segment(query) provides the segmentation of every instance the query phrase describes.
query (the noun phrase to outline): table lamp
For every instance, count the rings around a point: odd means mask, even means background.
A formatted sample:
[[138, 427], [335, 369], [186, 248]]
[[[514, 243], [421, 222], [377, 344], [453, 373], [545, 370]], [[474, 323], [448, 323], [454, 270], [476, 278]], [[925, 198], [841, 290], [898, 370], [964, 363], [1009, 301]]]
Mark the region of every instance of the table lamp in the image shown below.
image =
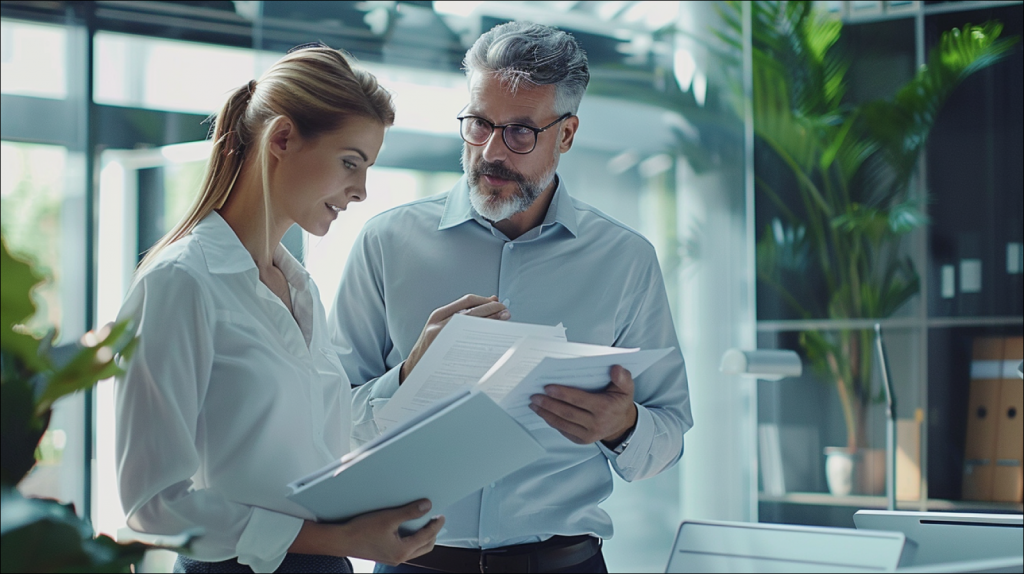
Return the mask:
[[748, 377], [776, 381], [786, 377], [794, 377], [802, 375], [802, 362], [796, 352], [789, 350], [759, 350], [747, 351], [734, 348], [728, 350], [723, 354], [720, 369], [723, 374], [738, 375]]

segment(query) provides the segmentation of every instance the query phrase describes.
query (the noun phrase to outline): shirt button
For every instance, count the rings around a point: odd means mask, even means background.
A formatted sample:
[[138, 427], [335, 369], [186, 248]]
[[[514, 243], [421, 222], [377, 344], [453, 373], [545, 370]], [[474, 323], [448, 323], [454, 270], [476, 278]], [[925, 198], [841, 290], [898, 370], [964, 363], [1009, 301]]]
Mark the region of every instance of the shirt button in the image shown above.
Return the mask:
[[483, 540], [484, 543], [490, 543], [491, 539], [490, 537], [485, 537]]
[[506, 245], [507, 249], [511, 250], [514, 249], [514, 244], [512, 243], [507, 243]]
[[491, 483], [490, 483], [489, 487], [493, 489], [494, 487], [495, 489], [495, 483], [493, 482]]

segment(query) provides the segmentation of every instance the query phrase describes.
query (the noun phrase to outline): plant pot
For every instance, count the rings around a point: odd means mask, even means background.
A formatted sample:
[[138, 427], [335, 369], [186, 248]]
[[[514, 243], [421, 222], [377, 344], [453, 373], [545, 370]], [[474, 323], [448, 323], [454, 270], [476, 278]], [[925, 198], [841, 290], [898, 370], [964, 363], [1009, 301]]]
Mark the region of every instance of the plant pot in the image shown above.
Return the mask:
[[837, 496], [845, 496], [851, 494], [853, 490], [854, 474], [857, 455], [842, 447], [825, 447], [826, 463], [825, 467], [826, 473], [826, 481], [831, 494]]
[[826, 463], [826, 480], [830, 493], [836, 496], [844, 496], [852, 494], [871, 495], [879, 495], [884, 494], [885, 486], [885, 449], [873, 449], [863, 448], [852, 451], [844, 447], [825, 447]]

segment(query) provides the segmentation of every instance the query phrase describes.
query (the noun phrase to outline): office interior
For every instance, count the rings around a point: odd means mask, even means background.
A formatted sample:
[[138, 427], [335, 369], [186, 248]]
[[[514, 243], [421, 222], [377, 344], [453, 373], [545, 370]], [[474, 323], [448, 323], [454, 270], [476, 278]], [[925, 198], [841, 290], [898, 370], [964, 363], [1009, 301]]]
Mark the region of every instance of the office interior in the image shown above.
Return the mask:
[[[368, 199], [351, 207], [322, 239], [292, 228], [283, 241], [316, 280], [328, 312], [350, 247], [366, 220], [393, 206], [450, 189], [461, 174], [457, 115], [469, 97], [460, 59], [478, 34], [513, 18], [569, 30], [588, 52], [591, 74], [574, 149], [562, 157], [559, 172], [575, 195], [644, 234], [657, 249], [687, 370], [694, 420], [680, 464], [653, 478], [629, 484], [619, 481], [603, 506], [615, 522], [615, 535], [603, 544], [610, 572], [664, 571], [682, 520], [710, 520], [853, 528], [856, 510], [885, 508], [886, 410], [877, 360], [868, 359], [858, 422], [859, 473], [849, 488], [829, 484], [826, 453], [849, 445], [850, 432], [835, 378], [817, 366], [810, 341], [859, 337], [881, 324], [896, 403], [896, 508], [903, 510], [1021, 515], [1021, 443], [994, 480], [1005, 486], [977, 489], [972, 384], [979, 361], [1021, 362], [1011, 353], [1024, 332], [1024, 167], [1022, 102], [1024, 50], [1020, 41], [999, 61], [973, 74], [954, 89], [937, 117], [906, 191], [923, 220], [891, 247], [919, 279], [904, 302], [878, 316], [845, 316], [829, 307], [828, 287], [799, 272], [814, 248], [795, 176], [756, 132], [751, 4], [722, 2], [160, 1], [0, 1], [2, 24], [2, 231], [9, 250], [33, 263], [48, 279], [33, 293], [39, 312], [25, 327], [40, 336], [55, 326], [58, 345], [114, 320], [141, 254], [179, 219], [197, 189], [209, 148], [207, 120], [231, 90], [253, 79], [292, 46], [316, 40], [349, 52], [392, 93], [399, 113], [367, 182]], [[851, 106], [891, 97], [918, 72], [946, 30], [998, 19], [1003, 37], [1022, 36], [1022, 3], [1015, 1], [813, 2], [822, 19], [843, 24], [838, 46], [849, 60], [844, 101]], [[105, 381], [60, 401], [37, 449], [38, 464], [18, 487], [24, 494], [70, 501], [98, 532], [116, 536], [126, 522], [115, 491], [113, 383]], [[776, 381], [721, 373], [721, 356], [730, 349], [792, 349], [802, 358], [803, 374]]]

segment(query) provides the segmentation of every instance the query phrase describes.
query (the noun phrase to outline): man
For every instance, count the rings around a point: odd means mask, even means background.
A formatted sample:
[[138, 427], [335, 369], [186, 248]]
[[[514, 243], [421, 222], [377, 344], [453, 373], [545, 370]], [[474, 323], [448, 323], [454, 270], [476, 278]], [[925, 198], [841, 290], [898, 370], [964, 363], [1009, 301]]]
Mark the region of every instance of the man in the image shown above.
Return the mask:
[[516, 22], [500, 25], [483, 35], [468, 52], [465, 60], [471, 101], [460, 115], [465, 176], [449, 193], [403, 205], [377, 216], [366, 225], [348, 261], [330, 323], [344, 366], [357, 388], [353, 405], [354, 437], [365, 441], [379, 434], [372, 415], [393, 395], [447, 319], [456, 312], [549, 325], [563, 322], [569, 341], [629, 347], [675, 349], [634, 382], [628, 371], [614, 366], [607, 389], [596, 394], [554, 385], [532, 398], [534, 410], [551, 426], [533, 435], [549, 451], [545, 457], [444, 510], [447, 522], [434, 551], [400, 567], [377, 566], [377, 572], [538, 571], [606, 572], [599, 540], [613, 535], [610, 517], [597, 506], [612, 493], [611, 467], [626, 481], [650, 477], [673, 465], [683, 453], [683, 435], [692, 425], [685, 371], [654, 249], [642, 236], [571, 196], [556, 172], [561, 153], [569, 152], [580, 121], [576, 114], [589, 78], [586, 56], [570, 35], [544, 26]]

